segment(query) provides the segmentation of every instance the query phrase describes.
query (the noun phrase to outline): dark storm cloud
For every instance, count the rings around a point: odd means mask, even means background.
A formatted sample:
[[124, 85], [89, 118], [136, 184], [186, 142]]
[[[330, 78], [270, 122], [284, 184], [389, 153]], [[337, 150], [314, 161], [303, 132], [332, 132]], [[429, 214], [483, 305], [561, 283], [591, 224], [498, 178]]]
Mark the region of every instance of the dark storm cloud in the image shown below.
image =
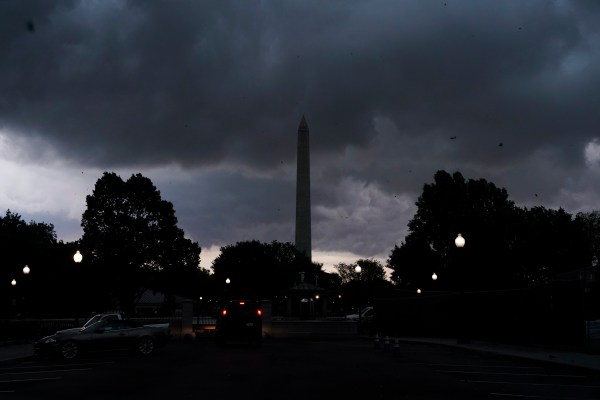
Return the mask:
[[155, 181], [162, 180], [161, 193], [165, 198], [172, 199], [178, 214], [186, 216], [178, 222], [186, 232], [191, 233], [202, 243], [231, 244], [234, 237], [235, 241], [246, 240], [258, 240], [269, 242], [273, 240], [293, 242], [293, 229], [288, 218], [294, 215], [294, 182], [261, 177], [243, 177], [231, 172], [213, 171], [202, 175], [202, 179], [194, 179], [182, 185], [178, 182], [169, 182], [157, 177]]
[[[295, 163], [295, 132], [302, 114], [306, 114], [311, 132], [312, 165], [316, 224], [327, 221], [333, 208], [358, 222], [340, 203], [352, 198], [353, 191], [366, 192], [365, 205], [387, 196], [393, 201], [379, 206], [394, 207], [394, 196], [408, 193], [414, 197], [438, 169], [462, 170], [468, 178], [484, 177], [509, 188], [509, 193], [526, 200], [531, 184], [519, 168], [536, 177], [536, 190], [552, 198], [583, 166], [582, 148], [598, 135], [600, 98], [600, 6], [594, 1], [515, 0], [511, 1], [266, 1], [262, 2], [138, 1], [9, 1], [0, 2], [0, 133], [35, 138], [65, 158], [98, 169], [179, 165], [188, 170], [208, 166], [232, 168], [240, 173], [221, 182], [217, 178], [202, 207], [227, 205], [236, 212], [266, 222], [266, 230], [286, 231], [274, 214], [244, 211], [243, 202], [226, 196], [237, 188], [252, 205], [263, 195], [275, 199], [292, 190], [288, 174]], [[226, 232], [207, 220], [197, 222], [212, 227], [208, 234], [226, 238]], [[29, 148], [31, 160], [43, 159], [47, 150], [40, 146]], [[313, 225], [322, 237], [338, 237], [335, 224], [329, 230]], [[345, 185], [345, 195], [328, 189]], [[263, 187], [253, 174], [270, 183]], [[264, 210], [277, 208], [270, 201]]]
[[[320, 133], [314, 151], [337, 151], [348, 146], [366, 146], [373, 134], [373, 118], [379, 114], [393, 120], [401, 130], [437, 138], [460, 136], [463, 156], [488, 143], [512, 142], [511, 157], [518, 157], [544, 141], [561, 146], [567, 134], [587, 136], [599, 117], [590, 111], [598, 105], [599, 95], [591, 89], [589, 74], [596, 83], [597, 58], [590, 59], [585, 49], [599, 44], [587, 42], [598, 19], [588, 16], [597, 6], [583, 3], [565, 3], [545, 1], [469, 2], [221, 2], [113, 1], [3, 2], [2, 45], [0, 122], [20, 135], [44, 135], [50, 143], [95, 165], [177, 163], [187, 165], [229, 162], [255, 164], [261, 168], [293, 157], [293, 148], [287, 144], [303, 112]], [[569, 62], [576, 64], [580, 56], [583, 70], [571, 76], [564, 70]], [[29, 23], [35, 24], [35, 30], [26, 29]]]

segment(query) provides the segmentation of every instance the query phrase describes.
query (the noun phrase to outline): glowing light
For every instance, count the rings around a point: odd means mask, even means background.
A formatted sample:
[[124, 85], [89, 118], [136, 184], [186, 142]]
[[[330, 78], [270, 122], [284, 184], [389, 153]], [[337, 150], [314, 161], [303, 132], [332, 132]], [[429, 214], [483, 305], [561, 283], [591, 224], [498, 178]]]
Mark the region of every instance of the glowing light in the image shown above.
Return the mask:
[[456, 247], [461, 248], [465, 246], [465, 240], [460, 233], [459, 233], [455, 240], [455, 243]]
[[417, 289], [417, 294], [421, 294], [421, 289]]
[[73, 259], [76, 263], [80, 263], [81, 262], [83, 257], [79, 250], [77, 250], [73, 257]]
[[31, 270], [30, 269], [26, 264], [25, 267], [23, 269], [23, 273], [25, 274], [29, 274]]
[[434, 281], [438, 279], [438, 277], [436, 273], [434, 272], [432, 275], [432, 280], [434, 280]]
[[17, 284], [16, 278], [15, 280], [14, 278], [11, 282], [11, 285], [14, 286]]

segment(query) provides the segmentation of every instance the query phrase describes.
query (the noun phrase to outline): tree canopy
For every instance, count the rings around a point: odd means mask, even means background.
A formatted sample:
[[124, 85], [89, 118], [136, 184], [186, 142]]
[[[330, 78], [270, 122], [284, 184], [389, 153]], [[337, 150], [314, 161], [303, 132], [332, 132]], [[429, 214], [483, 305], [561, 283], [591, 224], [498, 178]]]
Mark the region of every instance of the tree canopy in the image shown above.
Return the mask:
[[587, 253], [591, 259], [592, 266], [596, 266], [600, 265], [600, 211], [593, 211], [591, 212], [581, 212], [576, 215], [575, 220], [577, 224], [581, 227], [585, 236], [585, 240], [589, 245]]
[[[334, 266], [338, 275], [340, 276], [341, 284], [346, 284], [358, 280], [365, 282], [369, 282], [384, 281], [386, 278], [386, 274], [384, 268], [379, 261], [372, 259], [360, 259], [353, 263], [349, 264], [345, 263], [339, 263]], [[356, 267], [358, 266], [362, 267], [360, 273], [356, 272]]]
[[[272, 299], [282, 291], [290, 288], [299, 278], [300, 272], [304, 272], [306, 277], [319, 283], [319, 286], [326, 286], [329, 281], [327, 274], [321, 270], [321, 265], [312, 262], [291, 243], [284, 243], [276, 241], [269, 243], [263, 243], [255, 240], [238, 242], [233, 245], [221, 247], [221, 253], [213, 262], [212, 266], [216, 286], [220, 287], [222, 291], [229, 290], [232, 294], [264, 299]], [[225, 282], [227, 278], [231, 279], [229, 286]]]
[[[26, 223], [19, 214], [7, 210], [5, 216], [0, 218], [0, 252], [2, 259], [0, 263], [0, 281], [2, 285], [0, 292], [0, 315], [35, 315], [50, 314], [58, 309], [62, 309], [76, 297], [76, 276], [72, 258], [72, 246], [58, 241], [52, 224], [31, 221]], [[28, 274], [23, 271], [26, 265], [28, 269]], [[14, 278], [15, 284], [10, 284]]]
[[[384, 295], [387, 291], [393, 287], [391, 282], [387, 280], [385, 270], [383, 266], [379, 261], [372, 259], [360, 259], [353, 263], [340, 263], [333, 266], [340, 277], [340, 290], [346, 307], [363, 307], [370, 304], [374, 298]], [[361, 267], [360, 272], [356, 272], [357, 265]]]
[[[575, 221], [563, 210], [548, 210], [542, 207], [536, 207], [530, 210], [517, 207], [508, 197], [507, 191], [483, 179], [465, 179], [458, 171], [451, 175], [444, 171], [438, 171], [434, 176], [434, 183], [424, 185], [423, 192], [416, 202], [417, 212], [409, 224], [409, 233], [401, 245], [393, 248], [387, 263], [393, 268], [392, 281], [401, 286], [427, 287], [435, 285], [439, 288], [506, 288], [547, 281], [560, 272], [588, 266], [590, 261], [589, 240], [583, 233], [582, 224]], [[455, 246], [454, 239], [460, 233], [466, 240], [465, 248], [459, 249]], [[438, 281], [432, 282], [431, 276], [434, 272], [439, 276]]]
[[185, 237], [183, 230], [178, 227], [172, 203], [162, 199], [160, 193], [150, 180], [140, 174], [134, 174], [126, 182], [114, 173], [105, 172], [96, 183], [93, 193], [86, 198], [87, 208], [83, 214], [81, 224], [83, 228], [82, 246], [89, 256], [88, 262], [97, 273], [97, 289], [109, 289], [110, 297], [107, 301], [115, 302], [125, 310], [130, 310], [138, 300], [144, 289], [160, 290], [169, 294], [175, 293], [182, 288], [180, 284], [185, 282], [185, 276], [193, 276], [198, 272], [201, 249], [198, 244]]

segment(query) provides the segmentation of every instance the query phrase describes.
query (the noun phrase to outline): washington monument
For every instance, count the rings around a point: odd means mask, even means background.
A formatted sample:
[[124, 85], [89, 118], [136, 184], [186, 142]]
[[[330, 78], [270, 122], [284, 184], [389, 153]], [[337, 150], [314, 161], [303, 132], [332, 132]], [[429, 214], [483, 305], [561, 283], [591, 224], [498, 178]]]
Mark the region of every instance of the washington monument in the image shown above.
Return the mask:
[[310, 163], [309, 140], [309, 129], [305, 117], [303, 116], [298, 128], [297, 155], [297, 174], [296, 197], [296, 210], [295, 245], [298, 250], [306, 255], [312, 260], [311, 237], [311, 211], [310, 188]]

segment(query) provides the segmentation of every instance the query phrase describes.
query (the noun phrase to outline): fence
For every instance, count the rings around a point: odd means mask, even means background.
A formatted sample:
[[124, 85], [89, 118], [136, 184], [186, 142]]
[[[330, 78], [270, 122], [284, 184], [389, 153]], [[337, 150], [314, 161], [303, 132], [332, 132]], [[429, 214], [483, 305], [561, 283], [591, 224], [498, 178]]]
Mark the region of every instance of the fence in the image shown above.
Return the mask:
[[[388, 334], [392, 336], [420, 336], [453, 337], [466, 333], [473, 340], [492, 340], [510, 343], [555, 345], [582, 348], [586, 346], [585, 334], [584, 311], [582, 306], [581, 285], [577, 282], [559, 282], [553, 284], [517, 289], [459, 293], [453, 292], [442, 292], [427, 294], [398, 293], [397, 296], [375, 300], [375, 324], [380, 334]], [[591, 338], [587, 346], [598, 346], [597, 324], [589, 324]]]
[[596, 352], [600, 350], [600, 320], [593, 321], [586, 321], [586, 336], [587, 346], [588, 350]]

